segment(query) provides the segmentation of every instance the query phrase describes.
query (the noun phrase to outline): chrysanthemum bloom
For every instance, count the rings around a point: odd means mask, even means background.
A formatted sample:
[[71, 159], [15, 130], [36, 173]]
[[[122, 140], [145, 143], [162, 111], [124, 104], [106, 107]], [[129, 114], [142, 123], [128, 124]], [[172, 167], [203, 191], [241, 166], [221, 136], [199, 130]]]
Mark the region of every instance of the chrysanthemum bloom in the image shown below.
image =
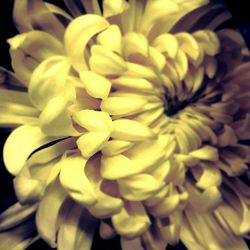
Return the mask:
[[[231, 17], [222, 5], [199, 0], [105, 0], [101, 9], [96, 0], [64, 0], [70, 14], [54, 5], [38, 0], [15, 0], [14, 19], [21, 34], [8, 39], [14, 74], [2, 69], [0, 111], [0, 126], [14, 128], [6, 143], [3, 154], [7, 170], [15, 176], [14, 185], [19, 203], [10, 208], [0, 216], [0, 249], [24, 249], [37, 238], [36, 233], [50, 245], [61, 250], [86, 250], [91, 248], [94, 233], [99, 230], [101, 237], [108, 239], [117, 234], [121, 236], [122, 249], [132, 250], [149, 249], [162, 250], [169, 244], [174, 244], [181, 240], [189, 250], [241, 250], [248, 249], [243, 239], [250, 230], [250, 189], [238, 176], [248, 174], [249, 148], [244, 141], [250, 139], [250, 104], [248, 52], [240, 35], [234, 30], [224, 29], [222, 24]], [[84, 7], [88, 14], [82, 14]]]

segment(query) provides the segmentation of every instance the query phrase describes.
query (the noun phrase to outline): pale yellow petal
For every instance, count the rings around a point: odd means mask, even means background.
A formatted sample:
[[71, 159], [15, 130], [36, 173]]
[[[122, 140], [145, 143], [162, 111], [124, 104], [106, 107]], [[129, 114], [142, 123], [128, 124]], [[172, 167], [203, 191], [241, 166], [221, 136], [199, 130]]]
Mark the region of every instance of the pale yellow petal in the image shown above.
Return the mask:
[[110, 25], [107, 29], [100, 33], [97, 37], [97, 42], [101, 45], [110, 50], [114, 52], [116, 52], [120, 54], [122, 53], [122, 35], [119, 26], [115, 25]]
[[125, 199], [133, 201], [141, 201], [149, 198], [158, 192], [163, 188], [165, 182], [159, 181], [152, 176], [147, 174], [138, 174], [140, 175], [135, 175], [130, 177], [124, 178], [118, 180], [119, 189], [121, 194]]
[[147, 100], [145, 100], [142, 98], [121, 97], [114, 97], [109, 97], [106, 99], [102, 101], [101, 106], [102, 111], [109, 113], [111, 115], [129, 115], [137, 113], [142, 110], [145, 105], [147, 104]]
[[125, 208], [123, 208], [121, 212], [117, 214], [112, 217], [112, 222], [115, 229], [120, 235], [125, 237], [126, 238], [133, 238], [140, 235], [145, 232], [148, 228], [150, 224], [150, 221], [146, 212], [143, 206], [140, 202], [129, 202]]
[[124, 0], [104, 0], [103, 3], [103, 14], [105, 18], [106, 18], [120, 14], [126, 10], [127, 8], [128, 10], [129, 4]]
[[94, 189], [88, 178], [85, 173], [84, 170], [87, 160], [80, 156], [72, 156], [74, 157], [69, 157], [62, 159], [61, 160], [58, 164], [60, 164], [61, 169], [60, 176], [60, 181], [62, 185], [66, 190], [71, 197], [76, 201], [81, 204], [86, 205], [94, 204], [97, 201]]
[[47, 189], [44, 197], [39, 204], [39, 206], [36, 215], [36, 223], [38, 232], [41, 237], [52, 247], [56, 247], [57, 222], [58, 222], [59, 211], [67, 195], [63, 188], [60, 185], [58, 179], [56, 182], [51, 184]]
[[105, 131], [112, 131], [113, 127], [112, 120], [108, 113], [101, 111], [97, 111], [85, 109], [85, 110], [80, 111], [75, 113], [73, 116], [74, 121], [78, 123], [81, 126], [85, 128], [89, 131], [100, 131], [98, 132]]
[[[90, 68], [95, 72], [102, 75], [119, 75], [123, 73], [127, 70], [127, 65], [126, 63], [121, 56], [109, 50], [108, 51], [106, 47], [99, 45], [93, 45], [91, 48], [91, 56], [89, 62]], [[105, 67], [102, 66], [105, 65]]]
[[95, 73], [96, 72], [88, 71], [82, 71], [80, 74], [80, 78], [86, 90], [89, 95], [95, 98], [99, 98], [104, 99], [108, 97], [111, 87], [111, 82], [106, 78]]
[[77, 145], [82, 154], [85, 158], [88, 158], [95, 154], [97, 152], [101, 150], [104, 144], [108, 141], [110, 134], [109, 132], [88, 132], [82, 135], [81, 135], [77, 141]]
[[114, 128], [114, 130], [110, 136], [116, 139], [126, 140], [133, 141], [139, 141], [147, 139], [152, 139], [156, 137], [156, 136], [151, 129], [139, 122], [133, 120], [125, 119], [118, 119], [113, 122]]
[[92, 37], [105, 29], [109, 26], [108, 22], [102, 17], [97, 15], [91, 14], [86, 14], [88, 15], [83, 15], [75, 19], [70, 23], [65, 32], [64, 38], [65, 46], [66, 51], [70, 59], [73, 66], [76, 70], [80, 72], [89, 68], [84, 57], [84, 55], [87, 44]]
[[39, 127], [33, 126], [25, 125], [16, 129], [11, 133], [6, 142], [4, 147], [3, 154], [4, 162], [9, 172], [14, 175], [17, 175], [24, 166], [25, 162], [33, 151], [46, 144], [56, 139], [49, 137], [43, 133]]
[[67, 102], [64, 98], [59, 96], [54, 98], [50, 100], [42, 112], [39, 118], [40, 124], [40, 126], [43, 132], [48, 135], [60, 137], [67, 136], [77, 135], [79, 134], [75, 128], [73, 126], [73, 122], [69, 112], [68, 113], [67, 107], [68, 103]]

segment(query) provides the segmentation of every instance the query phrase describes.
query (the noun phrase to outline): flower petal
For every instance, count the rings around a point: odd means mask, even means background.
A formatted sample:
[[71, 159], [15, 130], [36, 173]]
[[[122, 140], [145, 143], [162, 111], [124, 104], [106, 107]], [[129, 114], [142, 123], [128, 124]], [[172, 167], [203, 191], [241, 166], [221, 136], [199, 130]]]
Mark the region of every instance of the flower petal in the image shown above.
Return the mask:
[[148, 228], [150, 224], [150, 221], [146, 212], [143, 206], [140, 202], [131, 202], [126, 204], [128, 205], [122, 209], [121, 212], [117, 214], [112, 217], [112, 222], [115, 229], [120, 235], [126, 238], [134, 238], [140, 235], [145, 232]]
[[34, 71], [31, 78], [29, 86], [29, 97], [32, 102], [38, 109], [42, 110], [46, 105], [53, 97], [57, 97], [59, 95], [66, 96], [66, 90], [71, 90], [67, 88], [67, 82], [66, 80], [70, 69], [70, 65], [66, 57], [58, 56], [53, 56], [46, 60], [41, 63]]
[[111, 136], [112, 137], [116, 139], [122, 140], [135, 141], [139, 141], [147, 139], [154, 139], [156, 136], [151, 129], [139, 122], [133, 120], [125, 119], [118, 119], [113, 122], [114, 128], [114, 130]]
[[49, 137], [44, 134], [39, 127], [33, 126], [25, 125], [16, 129], [11, 133], [6, 142], [4, 148], [3, 155], [5, 164], [9, 172], [14, 175], [17, 175], [24, 166], [25, 162], [33, 151], [46, 144], [55, 140], [55, 138]]
[[77, 204], [75, 204], [70, 208], [69, 208], [62, 221], [62, 223], [59, 228], [58, 237], [58, 249], [65, 250], [90, 250], [97, 225], [97, 220], [90, 215], [86, 210]]
[[[75, 156], [71, 157], [68, 157], [63, 159], [59, 162], [61, 170], [60, 175], [60, 181], [62, 185], [73, 199], [81, 204], [86, 205], [94, 204], [97, 201], [95, 192], [92, 185], [89, 180], [87, 176], [85, 174], [84, 170], [87, 160], [83, 158], [80, 156]], [[74, 171], [71, 171], [73, 167]]]
[[71, 117], [67, 109], [67, 102], [64, 98], [59, 96], [54, 98], [50, 100], [42, 112], [39, 118], [40, 124], [40, 126], [43, 132], [48, 135], [59, 137], [71, 136], [79, 134], [75, 128], [73, 126], [73, 122]]
[[111, 82], [106, 78], [95, 73], [96, 72], [88, 71], [82, 71], [80, 74], [80, 79], [81, 79], [88, 94], [93, 97], [98, 98], [104, 99], [108, 97], [111, 87]]
[[[48, 186], [48, 187], [42, 200], [40, 201], [38, 209], [36, 215], [36, 223], [38, 232], [41, 237], [52, 247], [56, 247], [56, 241], [57, 225], [59, 213], [59, 211], [63, 203], [66, 198], [67, 194], [64, 189], [60, 186], [60, 184], [58, 180], [55, 181], [55, 182]], [[53, 206], [50, 205], [53, 204]]]
[[65, 48], [67, 53], [70, 58], [72, 64], [75, 69], [80, 72], [83, 70], [87, 70], [88, 66], [86, 61], [84, 57], [85, 51], [87, 44], [92, 37], [105, 29], [109, 26], [108, 22], [102, 17], [97, 15], [92, 14], [88, 14], [79, 17], [75, 19], [70, 23], [65, 32], [64, 38], [65, 44]]
[[81, 135], [77, 141], [77, 145], [82, 154], [85, 158], [89, 158], [90, 157], [100, 150], [101, 150], [103, 146], [108, 140], [110, 136], [110, 133], [108, 132], [88, 132], [82, 135]]
[[129, 176], [131, 177], [123, 178], [118, 180], [119, 188], [121, 194], [125, 199], [133, 201], [141, 201], [149, 198], [162, 189], [165, 183], [157, 180], [152, 176], [147, 174], [138, 174], [140, 175]]

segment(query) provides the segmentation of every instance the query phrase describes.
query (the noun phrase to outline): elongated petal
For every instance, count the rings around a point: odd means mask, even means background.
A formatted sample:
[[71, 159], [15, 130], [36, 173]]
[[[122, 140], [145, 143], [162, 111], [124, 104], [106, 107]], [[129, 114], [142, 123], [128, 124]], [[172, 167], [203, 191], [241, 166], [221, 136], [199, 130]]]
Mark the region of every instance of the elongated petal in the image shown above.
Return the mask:
[[124, 140], [134, 141], [138, 141], [146, 139], [151, 139], [155, 138], [155, 135], [151, 129], [139, 122], [127, 119], [120, 119], [113, 122], [114, 127], [114, 131], [111, 136], [114, 138]]
[[74, 121], [75, 121], [81, 126], [85, 128], [90, 131], [100, 131], [98, 132], [105, 131], [111, 131], [113, 128], [112, 120], [109, 115], [108, 113], [102, 111], [86, 110], [88, 109], [75, 113], [73, 116]]
[[10, 207], [2, 213], [1, 212], [0, 219], [0, 230], [1, 232], [17, 226], [18, 225], [29, 219], [34, 213], [37, 208], [37, 205], [27, 205], [23, 206], [19, 204], [21, 203], [17, 203]]
[[[88, 205], [93, 204], [96, 202], [96, 196], [93, 187], [88, 178], [85, 174], [84, 170], [87, 160], [83, 158], [80, 156], [74, 156], [72, 157], [64, 158], [59, 162], [61, 170], [60, 175], [60, 181], [62, 185], [73, 199], [80, 203], [84, 205]], [[71, 171], [73, 167], [74, 171]]]
[[115, 25], [110, 25], [107, 29], [100, 33], [97, 37], [97, 42], [101, 45], [110, 50], [118, 53], [121, 54], [122, 50], [122, 35], [119, 26]]
[[103, 146], [108, 140], [110, 136], [110, 133], [108, 132], [88, 132], [82, 135], [81, 135], [77, 141], [77, 145], [82, 154], [85, 158], [89, 158], [90, 157], [100, 150], [101, 150]]
[[5, 143], [3, 155], [5, 164], [9, 172], [14, 175], [17, 175], [24, 165], [25, 162], [32, 152], [42, 146], [54, 140], [54, 138], [46, 136], [39, 127], [34, 126], [24, 125], [14, 130]]
[[49, 243], [50, 246], [55, 247], [56, 245], [56, 234], [58, 229], [57, 226], [59, 211], [67, 195], [65, 191], [60, 185], [59, 181], [57, 180], [48, 187], [45, 194], [44, 198], [41, 201], [38, 208], [36, 215], [36, 223], [39, 234], [45, 241]]
[[48, 135], [59, 137], [70, 136], [79, 134], [73, 126], [73, 122], [71, 117], [67, 109], [67, 100], [66, 100], [62, 97], [55, 97], [49, 101], [45, 108], [42, 112], [39, 118], [41, 128], [44, 133]]
[[[90, 68], [95, 72], [102, 75], [119, 75], [123, 73], [127, 70], [127, 65], [123, 58], [117, 54], [111, 51], [106, 49], [104, 46], [98, 45], [93, 45], [91, 48], [91, 56], [89, 62]], [[105, 67], [102, 66], [105, 65]]]
[[127, 204], [126, 208], [123, 208], [121, 212], [117, 214], [112, 217], [112, 222], [114, 227], [119, 234], [127, 238], [133, 238], [140, 235], [144, 232], [146, 231], [150, 224], [150, 221], [145, 210], [140, 202], [129, 202], [131, 203]]
[[70, 65], [66, 57], [58, 56], [54, 56], [42, 62], [35, 70], [32, 75], [31, 80], [29, 86], [29, 96], [32, 102], [38, 109], [42, 110], [51, 99], [59, 95], [64, 95], [66, 84], [66, 79], [69, 73]]
[[90, 250], [91, 248], [92, 242], [97, 225], [97, 220], [90, 215], [85, 209], [78, 205], [74, 203], [73, 207], [69, 208], [64, 218], [63, 218], [61, 226], [59, 227], [58, 240], [58, 248], [62, 250]]
[[126, 10], [129, 6], [129, 4], [124, 0], [104, 0], [103, 5], [104, 12], [104, 16], [105, 18], [109, 17], [114, 16], [121, 13]]
[[83, 71], [80, 73], [80, 77], [88, 94], [93, 97], [98, 98], [104, 99], [108, 97], [111, 87], [111, 83], [108, 79], [97, 74], [91, 71]]
[[14, 19], [20, 32], [22, 32], [30, 30], [35, 29], [35, 27], [39, 27], [43, 30], [61, 39], [63, 36], [64, 31], [64, 27], [52, 12], [50, 12], [46, 5], [44, 1], [38, 0], [26, 0], [22, 1], [16, 1], [14, 7]]
[[84, 57], [86, 46], [90, 39], [95, 35], [105, 29], [109, 26], [108, 22], [102, 17], [97, 15], [91, 14], [87, 14], [89, 15], [84, 15], [77, 18], [73, 20], [67, 28], [64, 36], [65, 46], [66, 51], [71, 60], [72, 65], [76, 70], [80, 72], [80, 71], [88, 69], [87, 63]]
[[149, 175], [145, 174], [139, 174], [141, 175], [136, 175], [126, 178], [121, 179], [118, 181], [120, 193], [125, 199], [135, 201], [139, 201], [147, 199], [152, 196], [160, 190], [164, 186], [164, 182], [159, 181], [157, 180], [153, 177]]

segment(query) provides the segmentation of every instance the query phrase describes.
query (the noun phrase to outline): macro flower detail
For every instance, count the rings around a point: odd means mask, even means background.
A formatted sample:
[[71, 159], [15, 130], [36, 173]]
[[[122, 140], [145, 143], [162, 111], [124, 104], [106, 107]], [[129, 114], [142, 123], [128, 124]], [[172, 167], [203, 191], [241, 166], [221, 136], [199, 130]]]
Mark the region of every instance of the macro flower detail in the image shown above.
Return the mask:
[[[8, 40], [12, 64], [13, 73], [1, 68], [0, 126], [14, 129], [6, 141], [3, 154], [6, 167], [14, 177], [14, 188], [19, 202], [0, 214], [0, 249], [24, 249], [39, 237], [46, 241], [50, 246], [62, 250], [90, 249], [96, 230], [104, 240], [120, 235], [122, 249], [153, 249], [162, 250], [181, 241], [189, 250], [243, 250], [248, 248], [243, 238], [250, 232], [250, 207], [249, 188], [241, 177], [248, 178], [249, 147], [245, 141], [250, 140], [249, 125], [249, 53], [239, 32], [222, 26], [231, 17], [224, 5], [202, 0], [128, 0], [104, 0], [101, 7], [97, 1], [63, 0], [70, 14], [54, 5], [38, 0], [15, 0], [14, 19], [20, 34]], [[3, 238], [15, 236], [11, 244]]]

